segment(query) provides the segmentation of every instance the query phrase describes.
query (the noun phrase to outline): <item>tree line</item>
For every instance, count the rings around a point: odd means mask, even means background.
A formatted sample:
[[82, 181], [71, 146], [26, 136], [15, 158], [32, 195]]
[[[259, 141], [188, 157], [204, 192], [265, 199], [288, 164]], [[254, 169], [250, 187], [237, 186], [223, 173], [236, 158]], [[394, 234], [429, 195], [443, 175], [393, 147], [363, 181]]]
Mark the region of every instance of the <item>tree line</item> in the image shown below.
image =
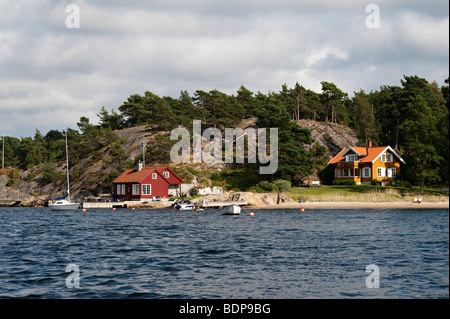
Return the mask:
[[[399, 86], [382, 85], [379, 90], [367, 93], [362, 89], [351, 98], [333, 83], [323, 81], [321, 92], [315, 92], [297, 83], [291, 89], [284, 83], [278, 92], [254, 93], [242, 85], [235, 94], [228, 94], [215, 90], [208, 91], [197, 90], [191, 95], [186, 91], [181, 91], [178, 98], [159, 96], [149, 91], [132, 95], [115, 110], [108, 111], [103, 106], [98, 114], [98, 124], [93, 125], [88, 117], [81, 117], [76, 129], [67, 129], [71, 140], [71, 162], [75, 164], [107, 143], [120, 147], [113, 131], [140, 125], [148, 125], [155, 131], [168, 131], [181, 125], [191, 130], [193, 119], [200, 119], [205, 127], [216, 127], [220, 129], [236, 126], [242, 119], [257, 118], [256, 127], [279, 127], [279, 168], [274, 178], [282, 178], [298, 183], [320, 165], [323, 169], [325, 152], [317, 143], [307, 150], [306, 146], [313, 143], [310, 132], [298, 126], [295, 122], [304, 119], [341, 124], [353, 128], [358, 136], [360, 147], [371, 141], [374, 146], [390, 145], [400, 153], [407, 163], [402, 171], [402, 179], [417, 185], [436, 183], [448, 183], [448, 127], [449, 99], [448, 78], [442, 87], [417, 76], [404, 76]], [[27, 169], [36, 165], [64, 160], [64, 132], [52, 130], [43, 136], [37, 129], [35, 136], [18, 139], [13, 137], [7, 137], [5, 143], [5, 165]], [[117, 154], [127, 157], [118, 149]], [[150, 147], [148, 157], [153, 155]], [[247, 169], [257, 168], [250, 165]]]

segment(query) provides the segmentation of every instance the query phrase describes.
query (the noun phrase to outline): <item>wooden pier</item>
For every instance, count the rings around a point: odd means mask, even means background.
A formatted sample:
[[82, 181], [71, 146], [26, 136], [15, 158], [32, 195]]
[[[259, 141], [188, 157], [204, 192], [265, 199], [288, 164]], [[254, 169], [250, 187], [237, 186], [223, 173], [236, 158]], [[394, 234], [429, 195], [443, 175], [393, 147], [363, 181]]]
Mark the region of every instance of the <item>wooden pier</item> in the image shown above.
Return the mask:
[[234, 205], [242, 206], [246, 206], [247, 205], [247, 201], [241, 201], [226, 201], [206, 202], [198, 202], [197, 205], [203, 208], [217, 208], [229, 206]]
[[11, 207], [19, 205], [22, 201], [20, 200], [10, 200], [0, 199], [0, 206], [4, 206]]

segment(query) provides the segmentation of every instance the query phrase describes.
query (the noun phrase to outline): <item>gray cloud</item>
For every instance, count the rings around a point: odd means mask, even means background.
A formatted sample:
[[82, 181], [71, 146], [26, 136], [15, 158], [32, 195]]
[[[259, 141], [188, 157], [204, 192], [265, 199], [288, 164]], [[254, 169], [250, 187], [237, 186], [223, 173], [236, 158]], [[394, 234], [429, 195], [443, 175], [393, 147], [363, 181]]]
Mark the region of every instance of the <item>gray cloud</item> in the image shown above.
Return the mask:
[[448, 1], [379, 1], [381, 28], [369, 29], [365, 26], [366, 4], [358, 0], [339, 2], [326, 0], [306, 1], [287, 0], [193, 1], [104, 1], [74, 1], [81, 9], [81, 29], [66, 29], [66, 6], [72, 1], [6, 1], [0, 2], [0, 132], [15, 136], [32, 136], [37, 128], [44, 134], [51, 129], [75, 128], [80, 116], [89, 116], [94, 123], [99, 108], [116, 109], [130, 95], [148, 90], [160, 95], [178, 96], [181, 89], [190, 91], [217, 89], [233, 95], [242, 84], [251, 90], [265, 92], [279, 90], [284, 82], [292, 87], [297, 81], [306, 87], [320, 92], [320, 81], [331, 81], [349, 94], [362, 88], [368, 91], [378, 89], [380, 85], [399, 85], [403, 75], [417, 75], [440, 84], [448, 77]]

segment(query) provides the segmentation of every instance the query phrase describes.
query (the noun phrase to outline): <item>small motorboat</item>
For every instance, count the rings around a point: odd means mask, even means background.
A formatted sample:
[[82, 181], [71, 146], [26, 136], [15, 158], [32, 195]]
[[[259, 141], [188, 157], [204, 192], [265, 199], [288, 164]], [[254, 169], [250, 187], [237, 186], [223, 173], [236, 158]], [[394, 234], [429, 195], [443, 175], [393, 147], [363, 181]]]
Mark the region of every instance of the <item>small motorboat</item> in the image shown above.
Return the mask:
[[231, 206], [226, 206], [226, 207], [222, 209], [222, 215], [240, 215], [241, 211], [241, 207], [237, 205], [229, 205]]
[[188, 200], [185, 201], [179, 202], [178, 202], [173, 205], [174, 209], [177, 210], [194, 210], [195, 205], [193, 204]]

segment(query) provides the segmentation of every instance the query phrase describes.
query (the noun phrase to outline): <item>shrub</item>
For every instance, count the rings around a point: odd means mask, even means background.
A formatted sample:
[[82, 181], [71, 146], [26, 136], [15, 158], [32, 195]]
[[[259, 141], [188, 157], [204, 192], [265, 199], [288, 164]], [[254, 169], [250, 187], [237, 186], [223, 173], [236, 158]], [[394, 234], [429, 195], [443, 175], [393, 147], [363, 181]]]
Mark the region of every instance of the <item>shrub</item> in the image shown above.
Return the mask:
[[266, 181], [262, 181], [260, 182], [259, 182], [257, 186], [258, 186], [264, 190], [270, 192], [278, 192], [279, 190], [279, 188], [273, 183]]
[[258, 193], [264, 193], [265, 191], [265, 190], [258, 186], [253, 186], [251, 187], [246, 191]]
[[397, 187], [410, 188], [412, 187], [412, 185], [409, 181], [403, 180], [399, 180], [395, 181], [395, 183], [396, 188]]
[[370, 184], [376, 186], [380, 186], [381, 185], [380, 181], [376, 180], [372, 180]]
[[273, 182], [274, 185], [277, 186], [280, 192], [285, 192], [290, 190], [291, 188], [291, 181], [287, 180], [278, 179]]
[[340, 180], [336, 179], [332, 182], [332, 185], [347, 185], [351, 186], [352, 185], [356, 185], [356, 182], [352, 179], [344, 179]]

